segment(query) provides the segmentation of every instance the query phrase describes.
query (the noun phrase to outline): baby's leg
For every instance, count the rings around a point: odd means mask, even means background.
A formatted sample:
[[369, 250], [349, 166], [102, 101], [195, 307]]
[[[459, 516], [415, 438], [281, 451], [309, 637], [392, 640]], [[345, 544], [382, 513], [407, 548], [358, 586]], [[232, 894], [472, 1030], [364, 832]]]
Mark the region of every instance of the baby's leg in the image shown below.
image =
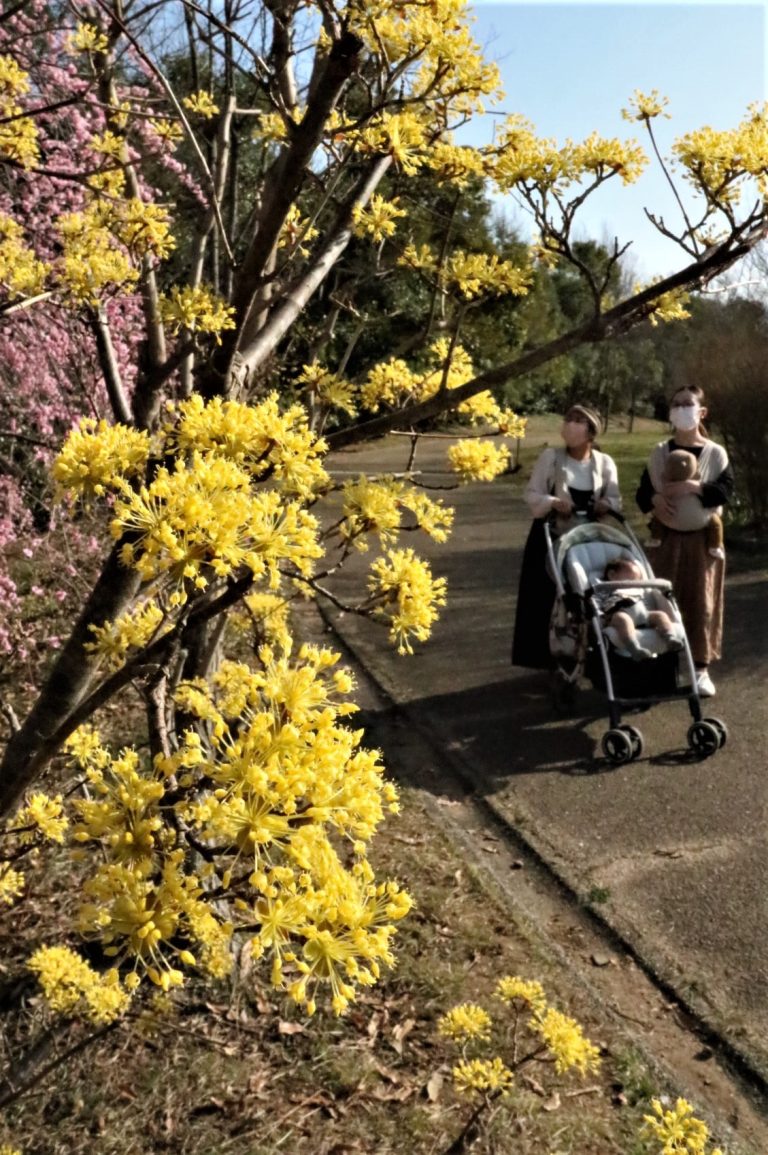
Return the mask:
[[618, 637], [621, 649], [634, 659], [640, 659], [651, 656], [649, 651], [640, 646], [637, 637], [635, 624], [630, 615], [622, 610], [612, 615], [609, 623], [615, 630]]
[[666, 612], [658, 610], [653, 610], [649, 612], [648, 619], [650, 626], [655, 629], [667, 644], [669, 649], [682, 649], [683, 643], [672, 619]]

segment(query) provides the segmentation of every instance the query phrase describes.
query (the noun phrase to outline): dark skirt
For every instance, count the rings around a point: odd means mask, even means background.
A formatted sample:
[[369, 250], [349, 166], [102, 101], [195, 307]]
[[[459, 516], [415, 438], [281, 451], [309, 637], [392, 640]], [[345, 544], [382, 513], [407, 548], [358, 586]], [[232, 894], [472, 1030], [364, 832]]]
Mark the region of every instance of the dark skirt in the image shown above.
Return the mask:
[[511, 661], [513, 665], [537, 669], [551, 669], [554, 663], [550, 653], [549, 634], [550, 621], [556, 593], [555, 586], [546, 569], [547, 554], [543, 519], [539, 518], [533, 521], [524, 549], [518, 592]]

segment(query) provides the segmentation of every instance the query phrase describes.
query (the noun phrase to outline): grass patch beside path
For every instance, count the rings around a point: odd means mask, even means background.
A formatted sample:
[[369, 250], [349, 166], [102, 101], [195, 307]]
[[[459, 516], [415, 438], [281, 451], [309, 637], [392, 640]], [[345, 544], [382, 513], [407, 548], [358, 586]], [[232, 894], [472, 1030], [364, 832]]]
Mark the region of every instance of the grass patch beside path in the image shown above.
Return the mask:
[[505, 973], [541, 981], [555, 1006], [576, 1018], [604, 1054], [600, 1072], [583, 1081], [538, 1065], [529, 1084], [522, 1080], [472, 1149], [478, 1155], [513, 1152], [517, 1155], [642, 1155], [647, 1149], [635, 1136], [653, 1079], [642, 1063], [584, 996], [573, 991], [567, 977], [486, 890], [431, 814], [418, 791], [406, 789], [401, 814], [387, 823], [375, 849], [377, 874], [400, 877], [413, 891], [417, 905], [398, 939], [399, 969], [370, 991], [340, 1020], [319, 1012], [310, 1023], [291, 1006], [274, 1004], [271, 993], [250, 976], [229, 989], [189, 991], [173, 1015], [147, 1016], [138, 1032], [116, 1031], [70, 1062], [6, 1112], [0, 1136], [30, 1155], [271, 1155], [284, 1152], [318, 1155], [437, 1155], [447, 1150], [470, 1113], [469, 1103], [457, 1101], [450, 1088], [450, 1065], [455, 1053], [436, 1036], [436, 1020], [456, 1002], [479, 1001], [491, 1007], [494, 983]]

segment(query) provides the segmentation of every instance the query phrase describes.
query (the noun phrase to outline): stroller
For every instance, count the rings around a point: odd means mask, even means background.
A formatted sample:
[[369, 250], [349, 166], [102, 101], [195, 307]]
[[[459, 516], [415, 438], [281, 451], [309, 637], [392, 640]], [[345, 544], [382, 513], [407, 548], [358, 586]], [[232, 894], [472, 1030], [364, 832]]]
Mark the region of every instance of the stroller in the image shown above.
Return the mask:
[[[616, 526], [583, 518], [582, 522], [555, 539], [549, 523], [544, 523], [548, 569], [557, 589], [550, 627], [550, 650], [555, 662], [555, 701], [558, 706], [572, 701], [582, 675], [607, 696], [610, 725], [601, 742], [602, 754], [616, 766], [640, 757], [644, 751], [643, 736], [636, 727], [621, 723], [622, 710], [642, 708], [670, 699], [687, 698], [692, 720], [687, 733], [688, 747], [702, 758], [714, 754], [727, 740], [726, 724], [714, 717], [703, 718], [692, 656], [670, 581], [655, 578], [638, 539], [620, 514], [612, 514]], [[639, 661], [621, 653], [621, 643], [613, 627], [603, 625], [601, 597], [618, 588], [662, 592], [669, 603], [678, 640], [674, 650], [655, 629], [637, 627], [638, 642], [650, 656]], [[607, 563], [625, 557], [638, 563], [646, 576], [641, 580], [604, 581], [603, 576]]]

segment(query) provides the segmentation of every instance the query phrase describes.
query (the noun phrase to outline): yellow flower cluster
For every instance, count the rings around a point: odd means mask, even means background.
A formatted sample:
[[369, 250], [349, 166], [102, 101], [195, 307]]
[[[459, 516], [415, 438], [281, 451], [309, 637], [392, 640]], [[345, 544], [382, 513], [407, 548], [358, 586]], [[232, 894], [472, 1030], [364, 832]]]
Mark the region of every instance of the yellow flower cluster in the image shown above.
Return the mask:
[[278, 239], [278, 246], [295, 252], [304, 257], [308, 256], [310, 251], [308, 247], [309, 243], [317, 238], [320, 231], [310, 223], [309, 219], [302, 215], [297, 205], [293, 203], [286, 215]]
[[386, 361], [380, 362], [371, 370], [361, 388], [360, 394], [363, 405], [373, 413], [384, 403], [396, 408], [415, 396], [417, 382], [407, 363], [399, 358], [391, 358]]
[[318, 361], [308, 365], [304, 365], [297, 379], [299, 386], [308, 393], [313, 401], [324, 407], [341, 409], [351, 416], [355, 416], [357, 411], [355, 401], [356, 390], [352, 383], [331, 372]]
[[497, 421], [499, 432], [503, 435], [518, 440], [525, 438], [527, 427], [527, 418], [520, 416], [513, 411], [508, 409], [501, 409], [498, 414]]
[[496, 446], [490, 441], [478, 439], [456, 441], [448, 450], [448, 458], [452, 469], [459, 475], [462, 482], [467, 483], [474, 481], [490, 481], [501, 475], [508, 467], [510, 459], [509, 450], [504, 446]]
[[644, 1115], [645, 1127], [645, 1134], [661, 1144], [658, 1155], [725, 1155], [721, 1148], [708, 1148], [709, 1130], [705, 1123], [694, 1116], [691, 1104], [683, 1098], [678, 1098], [673, 1108], [666, 1110], [658, 1099], [652, 1100], [653, 1115]]
[[577, 185], [588, 174], [600, 179], [617, 174], [625, 184], [637, 181], [647, 164], [647, 156], [636, 142], [602, 138], [595, 132], [579, 144], [569, 140], [560, 148], [554, 140], [537, 137], [532, 123], [516, 113], [505, 121], [499, 132], [499, 141], [488, 163], [489, 173], [503, 191], [519, 186], [538, 186], [539, 193], [551, 188], [561, 194], [570, 186]]
[[26, 880], [23, 872], [11, 868], [6, 862], [0, 865], [0, 903], [7, 905], [13, 905], [17, 899], [22, 895]]
[[245, 567], [259, 580], [266, 580], [273, 590], [280, 582], [280, 565], [287, 562], [304, 578], [311, 574], [313, 560], [321, 556], [316, 519], [295, 502], [285, 501], [277, 491], [253, 492], [249, 474], [232, 460], [194, 452], [189, 460], [177, 460], [174, 469], [159, 467], [150, 484], [137, 490], [119, 483], [110, 529], [115, 540], [124, 540], [120, 554], [123, 564], [135, 569], [146, 583], [165, 577], [175, 588], [169, 604], [182, 605], [191, 588], [205, 589], [213, 578], [225, 578]]
[[352, 543], [360, 552], [368, 549], [367, 535], [376, 533], [382, 545], [392, 545], [397, 539], [403, 526], [403, 514], [409, 512], [414, 515], [417, 527], [439, 542], [447, 541], [453, 522], [454, 510], [416, 490], [403, 481], [388, 477], [371, 479], [361, 476], [356, 480], [345, 483], [343, 490], [343, 517], [338, 531], [343, 541]]
[[165, 615], [162, 609], [156, 602], [149, 600], [129, 610], [101, 626], [90, 625], [93, 641], [85, 644], [86, 650], [97, 655], [114, 669], [120, 668], [125, 662], [130, 650], [140, 649], [152, 640], [158, 632]]
[[98, 205], [91, 205], [86, 211], [63, 214], [57, 222], [64, 252], [58, 263], [58, 270], [63, 284], [77, 303], [96, 305], [107, 289], [118, 288], [129, 289], [138, 281], [139, 273], [108, 226], [103, 223], [101, 210]]
[[471, 1039], [489, 1039], [492, 1025], [491, 1017], [482, 1006], [467, 1003], [456, 1006], [440, 1018], [438, 1022], [438, 1033], [459, 1042]]
[[374, 193], [367, 208], [356, 206], [353, 210], [354, 232], [359, 236], [368, 236], [376, 243], [380, 243], [386, 238], [392, 236], [396, 229], [396, 219], [408, 216], [405, 211], [398, 208], [399, 198], [389, 201]]
[[39, 158], [39, 152], [37, 130], [33, 119], [22, 115], [23, 109], [16, 99], [29, 92], [29, 80], [27, 75], [10, 56], [0, 55], [0, 122], [0, 155], [4, 155], [26, 167], [33, 165]]
[[504, 976], [499, 980], [495, 992], [496, 996], [506, 1003], [514, 1003], [517, 999], [533, 1011], [543, 1011], [546, 1005], [546, 999], [543, 987], [537, 980], [525, 980], [517, 976]]
[[88, 22], [81, 22], [69, 36], [66, 43], [67, 51], [74, 52], [105, 53], [108, 48], [108, 39], [96, 26]]
[[668, 120], [669, 114], [664, 111], [670, 101], [654, 88], [648, 95], [637, 89], [629, 101], [629, 108], [622, 110], [622, 117], [627, 120], [645, 122], [663, 115]]
[[61, 795], [51, 797], [41, 792], [35, 792], [17, 813], [15, 820], [16, 827], [32, 829], [23, 834], [24, 839], [31, 839], [37, 832], [45, 838], [58, 843], [63, 843], [65, 834], [69, 825], [69, 820], [63, 813], [63, 800]]
[[482, 96], [496, 97], [499, 90], [499, 73], [495, 65], [486, 63], [469, 30], [471, 20], [465, 0], [436, 0], [428, 5], [416, 4], [401, 5], [394, 0], [357, 0], [346, 7], [351, 29], [362, 38], [369, 53], [390, 69], [396, 60], [411, 62], [411, 68], [401, 70], [399, 77], [405, 99], [429, 98], [429, 106], [436, 118], [482, 111]]
[[119, 424], [109, 425], [106, 421], [84, 418], [77, 429], [71, 432], [53, 463], [52, 474], [59, 493], [87, 499], [104, 496], [109, 488], [114, 488], [119, 481], [138, 477], [146, 470], [150, 449], [150, 439], [146, 432]]
[[450, 183], [461, 189], [465, 188], [471, 180], [485, 180], [485, 161], [479, 149], [455, 145], [450, 138], [433, 142], [426, 157], [426, 166], [433, 172], [440, 183]]
[[489, 1060], [479, 1059], [465, 1060], [456, 1065], [452, 1070], [455, 1086], [459, 1092], [471, 1093], [475, 1092], [486, 1093], [507, 1093], [511, 1088], [514, 1076], [512, 1072], [498, 1056]]
[[426, 244], [417, 248], [409, 243], [397, 263], [422, 271], [432, 279], [436, 279], [443, 289], [467, 300], [471, 300], [486, 296], [511, 294], [520, 296], [527, 293], [531, 279], [531, 270], [527, 267], [522, 268], [513, 262], [501, 259], [496, 254], [474, 253], [456, 250], [439, 269], [436, 255]]
[[170, 423], [165, 427], [166, 451], [199, 452], [225, 458], [243, 466], [254, 480], [267, 476], [283, 494], [310, 500], [329, 485], [330, 479], [323, 467], [321, 459], [326, 450], [326, 444], [309, 429], [306, 409], [300, 405], [294, 405], [281, 412], [277, 393], [272, 393], [256, 405], [250, 406], [217, 398], [206, 403], [197, 395], [168, 409], [169, 416], [178, 415], [177, 429]]
[[[498, 1095], [510, 1085], [514, 1072], [533, 1060], [550, 1062], [559, 1074], [574, 1069], [583, 1076], [599, 1066], [599, 1051], [584, 1036], [579, 1024], [548, 1005], [541, 983], [523, 979], [518, 976], [506, 975], [497, 982], [495, 996], [509, 1008], [512, 1014], [511, 1036], [506, 1029], [507, 1024], [490, 1016], [479, 1004], [463, 1004], [453, 1008], [439, 1020], [437, 1032], [462, 1046], [463, 1050], [484, 1049], [492, 1042], [492, 1032], [499, 1037], [492, 1045], [495, 1050], [502, 1050], [509, 1041], [511, 1050], [510, 1067], [499, 1054], [489, 1059], [473, 1058], [453, 1068], [454, 1083], [459, 1091]], [[529, 1037], [529, 1047], [520, 1049], [524, 1032]]]
[[586, 1039], [578, 1022], [549, 1006], [546, 1010], [536, 1012], [531, 1021], [531, 1029], [541, 1037], [553, 1057], [556, 1071], [560, 1073], [575, 1068], [583, 1075], [599, 1066], [599, 1050]]
[[747, 116], [736, 129], [720, 131], [708, 126], [688, 134], [674, 142], [673, 151], [684, 171], [685, 178], [705, 193], [711, 205], [733, 206], [740, 200], [747, 178], [754, 178], [760, 195], [764, 197], [768, 194], [768, 102], [750, 105]]
[[43, 291], [50, 268], [36, 257], [33, 251], [24, 244], [22, 227], [6, 214], [0, 213], [0, 286], [5, 289], [11, 299], [33, 296]]
[[210, 93], [204, 90], [199, 90], [198, 92], [191, 94], [183, 99], [182, 103], [188, 110], [204, 119], [210, 119], [219, 113], [220, 110]]
[[407, 110], [399, 113], [381, 113], [370, 121], [357, 135], [356, 144], [360, 151], [390, 155], [399, 169], [407, 176], [414, 176], [423, 164], [428, 148], [428, 133], [422, 118], [415, 111]]
[[48, 1003], [53, 1011], [66, 1015], [84, 1013], [95, 1023], [108, 1023], [114, 1020], [127, 1008], [131, 996], [121, 987], [117, 971], [112, 969], [101, 975], [94, 971], [82, 957], [68, 947], [55, 946], [39, 948], [29, 959], [28, 965], [36, 974]]
[[412, 549], [388, 551], [372, 565], [368, 586], [375, 604], [375, 614], [388, 620], [390, 638], [401, 654], [413, 652], [411, 640], [423, 641], [427, 639], [438, 616], [438, 608], [446, 604], [446, 582], [444, 578], [433, 578], [429, 564], [415, 555]]
[[207, 286], [173, 286], [169, 294], [160, 296], [160, 312], [163, 319], [176, 334], [183, 328], [191, 332], [209, 333], [215, 335], [218, 343], [221, 343], [220, 335], [222, 331], [235, 328], [234, 309], [229, 306]]

